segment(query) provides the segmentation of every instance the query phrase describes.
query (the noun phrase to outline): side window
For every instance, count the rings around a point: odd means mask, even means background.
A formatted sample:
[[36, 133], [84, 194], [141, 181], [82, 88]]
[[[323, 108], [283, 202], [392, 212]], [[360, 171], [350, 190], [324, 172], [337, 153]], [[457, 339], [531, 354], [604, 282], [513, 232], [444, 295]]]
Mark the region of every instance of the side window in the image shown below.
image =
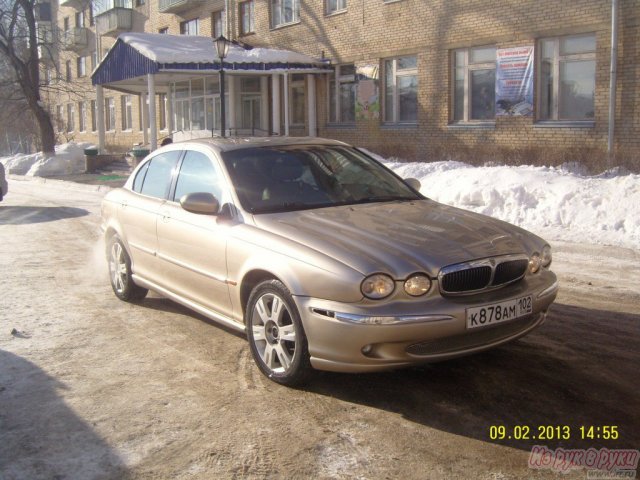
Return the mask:
[[136, 176], [133, 183], [133, 191], [140, 193], [145, 176], [150, 163], [151, 162], [146, 162], [140, 169], [136, 175]]
[[223, 199], [221, 198], [222, 190], [221, 176], [219, 171], [208, 156], [200, 152], [194, 151], [187, 151], [180, 170], [173, 199], [177, 202], [183, 196], [190, 193], [199, 192], [205, 192], [213, 194], [221, 204]]
[[158, 154], [150, 160], [140, 193], [157, 198], [165, 198], [170, 186], [172, 173], [182, 152], [178, 150]]

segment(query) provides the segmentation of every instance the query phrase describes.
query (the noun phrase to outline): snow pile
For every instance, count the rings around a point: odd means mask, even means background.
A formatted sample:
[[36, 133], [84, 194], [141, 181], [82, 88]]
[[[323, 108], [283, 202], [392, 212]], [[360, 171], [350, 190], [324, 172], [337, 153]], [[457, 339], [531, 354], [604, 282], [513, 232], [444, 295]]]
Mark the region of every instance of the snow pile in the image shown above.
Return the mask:
[[12, 156], [0, 158], [0, 162], [5, 166], [6, 173], [11, 174], [34, 176], [52, 176], [82, 173], [85, 171], [85, 165], [84, 148], [95, 148], [94, 144], [84, 142], [80, 143], [72, 142], [65, 144], [55, 146], [56, 156], [45, 156], [43, 152], [28, 155], [18, 154]]
[[447, 161], [428, 163], [405, 163], [377, 157], [403, 178], [415, 177], [422, 183], [421, 194], [440, 202], [495, 217], [520, 226], [549, 239], [623, 246], [640, 250], [640, 175], [622, 174], [612, 171], [595, 176], [587, 176], [580, 168], [570, 165], [560, 167], [506, 166], [493, 166], [475, 167], [461, 162]]

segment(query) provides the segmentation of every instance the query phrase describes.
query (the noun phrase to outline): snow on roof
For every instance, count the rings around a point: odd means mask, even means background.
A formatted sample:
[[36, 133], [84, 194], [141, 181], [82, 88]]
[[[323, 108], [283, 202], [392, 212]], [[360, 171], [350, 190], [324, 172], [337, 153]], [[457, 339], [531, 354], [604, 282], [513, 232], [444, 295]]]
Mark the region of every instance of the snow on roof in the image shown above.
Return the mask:
[[[182, 63], [215, 63], [219, 61], [213, 38], [209, 37], [144, 33], [124, 33], [119, 36], [120, 40], [129, 45], [143, 55], [151, 60], [161, 64]], [[266, 48], [255, 48], [248, 50], [230, 43], [228, 55], [225, 59], [225, 63], [293, 63], [324, 65], [323, 61], [307, 55], [285, 50]]]

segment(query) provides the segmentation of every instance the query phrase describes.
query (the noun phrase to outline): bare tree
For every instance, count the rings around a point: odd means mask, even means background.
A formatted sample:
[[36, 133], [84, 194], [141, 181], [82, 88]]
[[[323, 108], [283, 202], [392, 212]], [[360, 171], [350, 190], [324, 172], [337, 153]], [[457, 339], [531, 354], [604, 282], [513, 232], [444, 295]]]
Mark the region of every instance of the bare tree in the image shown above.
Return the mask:
[[35, 12], [35, 0], [0, 0], [0, 55], [9, 66], [26, 107], [30, 111], [38, 125], [41, 147], [44, 152], [53, 153], [55, 145], [55, 133], [49, 112], [41, 99], [40, 86], [40, 76], [38, 52], [38, 36]]

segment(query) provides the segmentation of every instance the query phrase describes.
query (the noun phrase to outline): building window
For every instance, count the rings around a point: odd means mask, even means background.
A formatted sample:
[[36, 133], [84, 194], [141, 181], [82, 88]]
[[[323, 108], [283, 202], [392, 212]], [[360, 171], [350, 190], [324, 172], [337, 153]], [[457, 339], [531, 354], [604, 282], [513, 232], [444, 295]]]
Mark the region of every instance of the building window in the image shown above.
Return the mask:
[[56, 108], [56, 122], [58, 131], [66, 130], [66, 128], [64, 124], [63, 109], [63, 105], [57, 105]]
[[326, 0], [326, 10], [327, 14], [330, 14], [344, 10], [346, 10], [347, 6], [347, 0]]
[[157, 31], [161, 34], [168, 34], [168, 27], [164, 27], [162, 28], [161, 28]]
[[491, 120], [495, 120], [495, 87], [496, 49], [492, 45], [473, 48], [456, 50], [453, 54], [455, 83], [453, 89], [453, 121], [460, 122]]
[[290, 125], [296, 125], [300, 126], [305, 124], [305, 78], [303, 74], [291, 74], [290, 91], [290, 96], [291, 100], [290, 105]]
[[[148, 111], [149, 113], [149, 100], [148, 95], [143, 95], [138, 96], [139, 112], [139, 130], [148, 129], [150, 125]], [[144, 124], [142, 123], [144, 119]]]
[[69, 103], [66, 107], [67, 113], [67, 123], [66, 127], [67, 127], [66, 131], [69, 132], [73, 132], [75, 123], [75, 108], [73, 103]]
[[84, 10], [75, 13], [75, 26], [80, 28], [85, 26], [84, 14]]
[[330, 122], [337, 123], [351, 123], [355, 121], [355, 110], [357, 86], [355, 72], [355, 66], [351, 64], [349, 65], [340, 65], [336, 67], [335, 74], [329, 77]]
[[246, 34], [254, 32], [255, 28], [254, 23], [254, 0], [249, 0], [244, 2], [240, 3], [240, 24], [241, 34]]
[[121, 98], [122, 122], [122, 129], [123, 131], [132, 129], [132, 104], [131, 95], [122, 95]]
[[199, 23], [197, 18], [188, 21], [180, 22], [180, 35], [186, 35], [197, 36], [199, 29]]
[[159, 130], [167, 130], [166, 113], [166, 108], [167, 96], [165, 93], [161, 93], [158, 95], [159, 107]]
[[71, 67], [71, 60], [67, 60], [65, 63], [65, 78], [67, 82], [71, 82], [72, 78]]
[[272, 27], [276, 27], [292, 23], [299, 21], [299, 12], [300, 0], [271, 0]]
[[78, 78], [85, 77], [86, 75], [86, 57], [82, 56], [78, 57], [77, 58], [77, 74]]
[[418, 109], [417, 98], [418, 83], [417, 66], [417, 57], [413, 56], [407, 56], [384, 61], [385, 73], [385, 85], [384, 116], [385, 122], [390, 123], [413, 123], [417, 122], [417, 113]]
[[80, 132], [85, 132], [86, 130], [86, 102], [81, 100], [78, 104], [79, 129]]
[[138, 7], [145, 5], [145, 0], [135, 0], [135, 6]]
[[91, 127], [93, 133], [97, 130], [97, 111], [96, 100], [91, 100], [90, 104], [91, 112]]
[[594, 116], [594, 107], [596, 56], [595, 52], [596, 46], [595, 34], [580, 35], [546, 39], [540, 40], [539, 87], [539, 95], [538, 116], [540, 120], [592, 120]]
[[90, 26], [94, 26], [95, 25], [95, 21], [93, 13], [93, 3], [91, 2], [89, 6], [89, 24]]
[[63, 22], [63, 30], [66, 32], [70, 30], [70, 21], [69, 17], [64, 17]]
[[225, 35], [226, 29], [225, 30], [226, 16], [224, 10], [220, 10], [212, 13], [212, 26], [213, 24], [212, 33], [214, 38], [217, 38], [221, 36]]
[[113, 97], [109, 97], [105, 99], [105, 110], [106, 118], [105, 127], [106, 131], [115, 131], [116, 116], [115, 101]]

